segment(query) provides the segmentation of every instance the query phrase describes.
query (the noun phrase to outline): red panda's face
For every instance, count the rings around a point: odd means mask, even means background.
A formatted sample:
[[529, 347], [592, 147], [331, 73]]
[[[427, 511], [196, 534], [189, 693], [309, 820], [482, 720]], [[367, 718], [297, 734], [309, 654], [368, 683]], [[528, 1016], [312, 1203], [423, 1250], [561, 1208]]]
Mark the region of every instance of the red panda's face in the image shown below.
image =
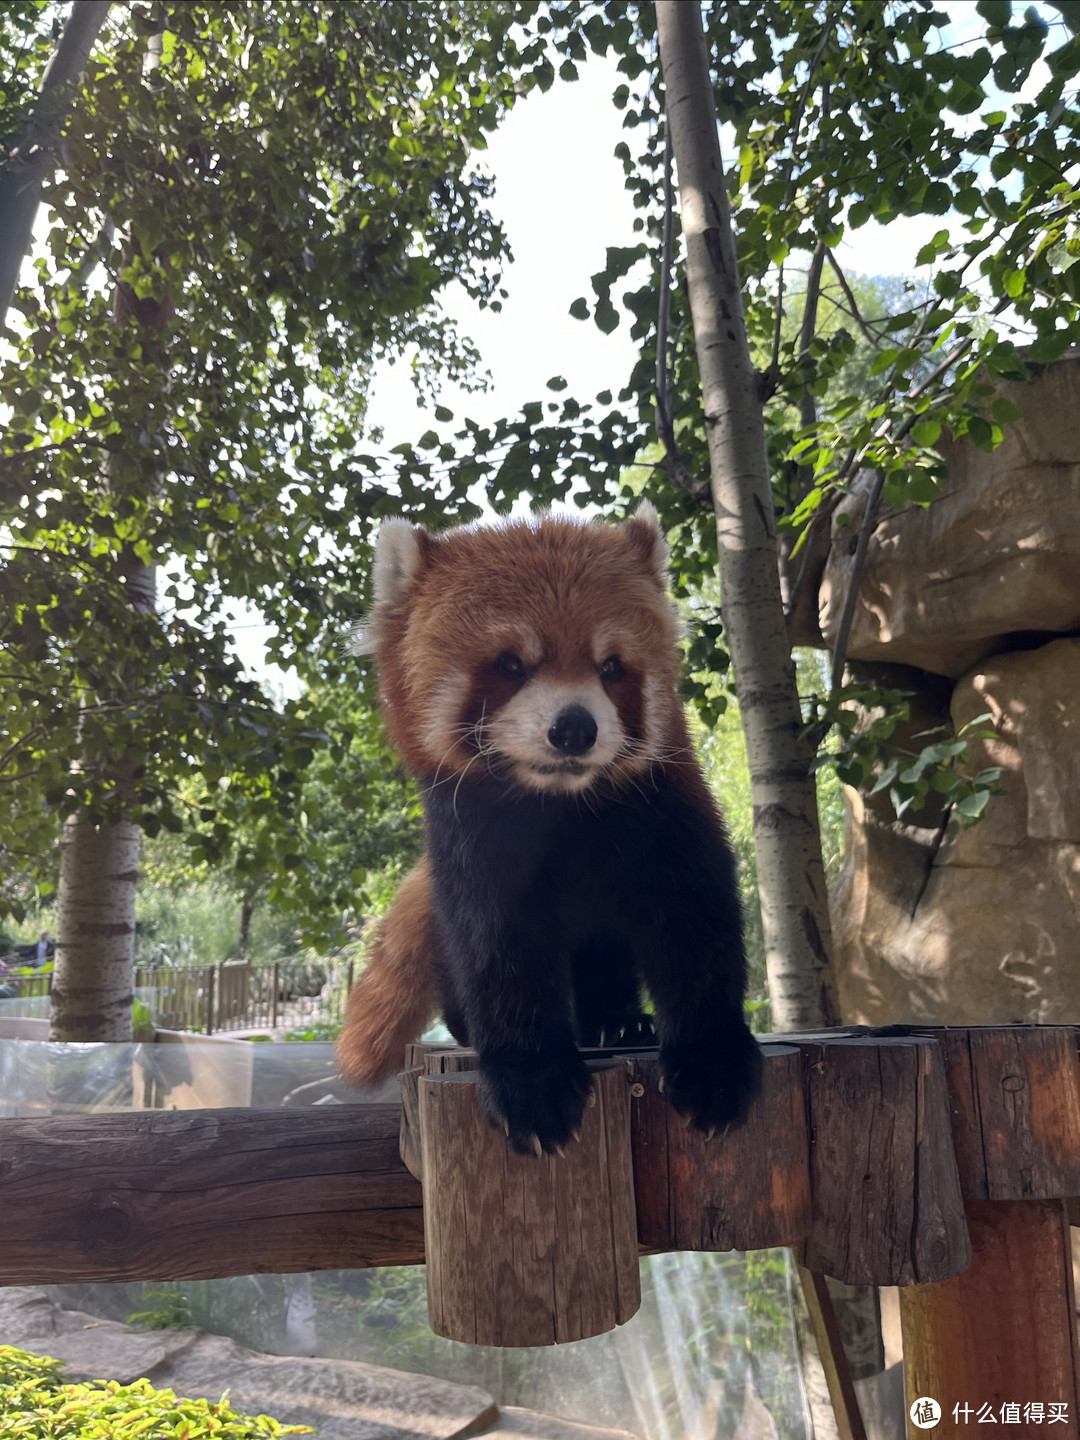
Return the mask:
[[376, 607], [364, 641], [378, 656], [383, 700], [392, 736], [413, 770], [431, 780], [489, 771], [530, 789], [570, 794], [585, 791], [602, 777], [630, 779], [669, 754], [682, 732], [677, 685], [676, 620], [663, 588], [664, 546], [651, 507], [620, 527], [549, 518], [497, 528], [453, 531], [434, 538], [402, 521], [389, 522], [380, 533], [375, 568]]

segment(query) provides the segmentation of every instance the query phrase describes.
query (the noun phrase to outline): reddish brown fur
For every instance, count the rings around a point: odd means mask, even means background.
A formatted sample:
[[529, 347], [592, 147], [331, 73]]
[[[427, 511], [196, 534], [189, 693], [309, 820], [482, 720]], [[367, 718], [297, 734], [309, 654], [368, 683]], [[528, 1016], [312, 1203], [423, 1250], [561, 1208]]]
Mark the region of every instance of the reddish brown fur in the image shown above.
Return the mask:
[[[629, 782], [659, 759], [680, 769], [692, 753], [677, 685], [676, 618], [664, 591], [664, 545], [654, 524], [638, 518], [616, 526], [551, 518], [539, 522], [517, 522], [495, 528], [460, 529], [433, 537], [417, 530], [422, 570], [394, 601], [377, 603], [367, 637], [379, 662], [381, 694], [390, 737], [414, 774], [450, 778], [464, 773], [477, 756], [464, 731], [484, 714], [489, 718], [515, 691], [492, 667], [501, 652], [521, 653], [530, 635], [542, 646], [542, 673], [558, 682], [595, 678], [594, 636], [610, 628], [626, 673], [608, 689], [625, 731], [638, 747], [606, 768], [607, 776]], [[419, 1035], [436, 1007], [428, 958], [432, 920], [428, 863], [418, 862], [378, 930], [368, 967], [352, 994], [339, 1051], [340, 1066], [347, 1079], [369, 1084], [388, 1077], [401, 1065], [405, 1046]], [[442, 686], [462, 690], [453, 708], [455, 727], [430, 733]], [[695, 764], [678, 778], [710, 805]], [[646, 686], [651, 687], [651, 733], [646, 734]]]
[[431, 921], [430, 879], [426, 859], [422, 857], [400, 886], [395, 902], [378, 927], [367, 967], [350, 994], [345, 1025], [336, 1050], [342, 1076], [358, 1086], [377, 1084], [402, 1068], [405, 1046], [422, 1033], [438, 1009], [429, 964]]

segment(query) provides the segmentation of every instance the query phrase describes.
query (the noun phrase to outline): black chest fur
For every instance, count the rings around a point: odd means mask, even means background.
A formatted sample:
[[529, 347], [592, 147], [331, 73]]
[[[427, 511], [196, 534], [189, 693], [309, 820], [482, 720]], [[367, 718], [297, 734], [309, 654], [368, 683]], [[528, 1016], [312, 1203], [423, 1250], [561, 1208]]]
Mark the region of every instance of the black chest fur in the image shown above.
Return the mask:
[[580, 1115], [589, 1078], [573, 1043], [613, 1043], [643, 1030], [642, 988], [648, 992], [672, 1099], [704, 1126], [723, 1124], [741, 1111], [756, 1082], [758, 1056], [741, 1014], [745, 969], [734, 858], [719, 816], [704, 794], [699, 803], [658, 766], [635, 784], [567, 797], [530, 792], [493, 778], [429, 784], [424, 794], [434, 919], [434, 967], [448, 1024], [456, 1037], [479, 1051], [486, 1112], [509, 1123], [511, 1142], [520, 1148], [564, 1142]]

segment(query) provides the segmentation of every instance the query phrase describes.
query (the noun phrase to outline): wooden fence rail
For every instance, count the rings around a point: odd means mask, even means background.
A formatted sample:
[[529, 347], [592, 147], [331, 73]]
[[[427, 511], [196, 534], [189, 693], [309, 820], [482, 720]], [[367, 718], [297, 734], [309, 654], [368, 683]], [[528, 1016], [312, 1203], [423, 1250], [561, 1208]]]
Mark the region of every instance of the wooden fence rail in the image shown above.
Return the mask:
[[0, 1121], [0, 1208], [8, 1241], [0, 1255], [0, 1283], [7, 1285], [144, 1279], [198, 1279], [250, 1273], [279, 1273], [420, 1263], [424, 1259], [421, 1188], [399, 1159], [400, 1106], [370, 1104], [292, 1109], [150, 1111]]

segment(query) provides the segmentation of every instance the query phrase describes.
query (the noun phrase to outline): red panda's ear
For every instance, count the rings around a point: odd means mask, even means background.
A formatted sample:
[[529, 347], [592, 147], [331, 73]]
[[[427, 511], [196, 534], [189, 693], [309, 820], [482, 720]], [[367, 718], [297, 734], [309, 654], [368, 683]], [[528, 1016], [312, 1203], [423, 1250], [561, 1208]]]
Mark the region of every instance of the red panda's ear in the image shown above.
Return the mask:
[[647, 567], [662, 584], [666, 584], [667, 574], [668, 547], [660, 527], [659, 518], [655, 508], [648, 500], [641, 500], [633, 517], [620, 526]]
[[395, 608], [426, 567], [429, 556], [431, 541], [427, 531], [401, 518], [394, 518], [384, 522], [378, 531], [373, 570], [373, 586], [375, 605]]
[[387, 620], [426, 568], [431, 552], [431, 538], [426, 530], [401, 518], [392, 518], [382, 524], [377, 535], [373, 568], [374, 605], [367, 620], [353, 634], [349, 649], [356, 654], [374, 653], [377, 649]]

